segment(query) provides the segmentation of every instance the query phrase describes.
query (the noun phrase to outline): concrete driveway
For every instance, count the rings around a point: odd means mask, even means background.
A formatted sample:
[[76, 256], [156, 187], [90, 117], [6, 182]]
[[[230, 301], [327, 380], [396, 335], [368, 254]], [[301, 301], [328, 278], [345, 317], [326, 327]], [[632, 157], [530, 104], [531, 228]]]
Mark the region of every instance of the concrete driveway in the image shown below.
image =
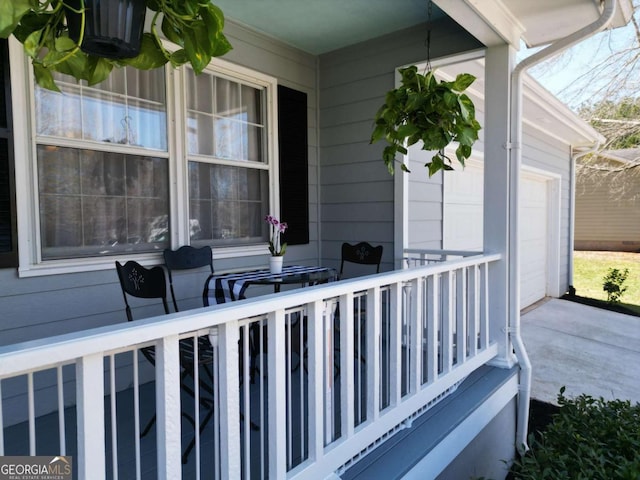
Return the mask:
[[523, 314], [521, 320], [522, 336], [533, 367], [532, 386], [532, 398], [551, 403], [557, 403], [557, 394], [562, 386], [566, 386], [565, 396], [574, 397], [582, 393], [608, 400], [616, 398], [629, 400], [633, 403], [640, 402], [640, 317], [621, 314], [560, 299], [551, 299]]

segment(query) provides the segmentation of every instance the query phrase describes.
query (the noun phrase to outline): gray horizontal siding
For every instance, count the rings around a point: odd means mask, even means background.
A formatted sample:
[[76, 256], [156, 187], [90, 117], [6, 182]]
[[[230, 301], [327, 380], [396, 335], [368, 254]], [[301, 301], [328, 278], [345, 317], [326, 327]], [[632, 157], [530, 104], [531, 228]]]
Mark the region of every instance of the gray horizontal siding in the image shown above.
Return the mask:
[[[386, 92], [395, 87], [395, 69], [407, 64], [423, 62], [426, 58], [426, 27], [421, 25], [320, 56], [320, 138], [322, 250], [322, 263], [329, 266], [339, 265], [341, 241], [355, 242], [364, 240], [384, 246], [383, 269], [393, 269], [394, 211], [394, 182], [381, 159], [383, 144], [369, 145], [375, 113], [384, 102]], [[453, 22], [446, 21], [434, 26], [432, 36], [432, 57], [445, 56], [476, 49], [481, 45]]]
[[522, 159], [523, 165], [534, 167], [560, 176], [560, 203], [559, 207], [560, 217], [559, 273], [560, 287], [561, 292], [567, 291], [569, 284], [569, 260], [573, 247], [570, 243], [569, 237], [570, 225], [569, 209], [571, 189], [570, 179], [571, 147], [568, 142], [564, 142], [526, 124], [523, 127], [523, 148]]
[[[0, 282], [3, 287], [0, 292], [0, 344], [4, 345], [126, 321], [123, 301], [115, 269], [111, 270], [26, 278], [19, 278], [15, 269], [0, 269]], [[234, 49], [225, 56], [225, 60], [277, 78], [279, 83], [306, 93], [308, 97], [309, 153], [309, 172], [310, 244], [295, 246], [288, 249], [286, 261], [290, 263], [317, 264], [319, 247], [318, 181], [317, 88], [317, 57], [307, 54], [232, 22], [227, 22], [225, 32]], [[184, 273], [177, 276], [181, 309], [202, 306], [201, 297], [205, 274]], [[260, 255], [214, 261], [217, 271], [236, 269], [265, 267], [267, 263], [267, 255]], [[135, 308], [134, 317], [141, 318], [163, 312], [159, 307], [140, 307]], [[163, 262], [158, 255], [158, 263]]]
[[588, 171], [577, 176], [576, 201], [575, 244], [576, 249], [610, 250], [615, 251], [640, 251], [640, 199], [637, 175], [626, 174], [624, 179], [613, 180], [613, 176]]

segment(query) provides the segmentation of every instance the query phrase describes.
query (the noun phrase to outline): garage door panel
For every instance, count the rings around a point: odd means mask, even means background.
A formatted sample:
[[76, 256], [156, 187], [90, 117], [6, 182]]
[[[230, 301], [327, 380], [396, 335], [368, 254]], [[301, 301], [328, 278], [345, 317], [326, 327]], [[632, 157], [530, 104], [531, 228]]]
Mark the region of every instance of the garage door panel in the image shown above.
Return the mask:
[[[519, 234], [520, 238], [520, 288], [521, 294], [520, 303], [523, 308], [547, 295], [549, 224], [548, 220], [549, 198], [549, 182], [543, 177], [522, 175], [520, 186]], [[445, 197], [444, 214], [444, 249], [481, 250], [483, 245], [483, 169], [481, 165], [470, 165], [461, 172], [449, 172], [445, 173], [444, 190]]]
[[547, 293], [548, 263], [548, 182], [543, 179], [522, 176], [520, 190], [520, 211], [519, 222], [520, 246], [520, 289], [521, 293], [520, 302], [522, 308], [527, 306], [544, 297]]

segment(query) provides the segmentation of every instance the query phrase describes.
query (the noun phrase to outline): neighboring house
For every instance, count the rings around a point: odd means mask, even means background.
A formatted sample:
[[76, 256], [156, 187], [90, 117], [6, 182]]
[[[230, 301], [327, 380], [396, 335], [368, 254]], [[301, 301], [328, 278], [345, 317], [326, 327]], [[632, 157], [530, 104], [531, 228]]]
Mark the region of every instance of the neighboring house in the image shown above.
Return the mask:
[[[328, 2], [246, 2], [216, 1], [227, 16], [226, 33], [235, 49], [196, 78], [188, 68], [145, 72], [119, 70], [95, 89], [60, 80], [62, 95], [36, 88], [20, 44], [12, 40], [1, 49], [5, 122], [0, 124], [5, 204], [0, 276], [0, 385], [2, 392], [1, 427], [56, 411], [58, 398], [77, 415], [78, 478], [100, 478], [115, 456], [106, 453], [106, 428], [120, 423], [114, 400], [112, 422], [105, 422], [103, 402], [110, 392], [137, 388], [136, 351], [153, 343], [156, 349], [155, 375], [157, 477], [180, 478], [180, 421], [178, 339], [209, 335], [220, 355], [215, 366], [219, 392], [215, 444], [203, 458], [214, 459], [221, 478], [249, 477], [255, 459], [271, 478], [370, 478], [392, 472], [417, 478], [499, 477], [526, 437], [530, 370], [519, 332], [519, 308], [546, 295], [561, 295], [569, 284], [572, 155], [595, 145], [598, 136], [528, 77], [521, 83], [515, 56], [521, 40], [533, 47], [564, 39], [589, 24], [619, 26], [627, 22], [632, 8], [628, 0], [498, 1], [436, 0], [431, 24], [431, 60], [442, 65], [443, 75], [469, 69], [480, 78], [471, 91], [484, 129], [467, 171], [428, 179], [422, 167], [427, 153], [412, 148], [407, 158], [413, 174], [390, 177], [381, 159], [382, 145], [369, 145], [373, 116], [394, 84], [397, 67], [426, 61], [426, 3], [412, 0]], [[381, 274], [160, 317], [161, 308], [137, 304], [133, 316], [147, 319], [127, 325], [113, 260], [135, 259], [148, 265], [161, 263], [161, 249], [188, 244], [213, 246], [216, 271], [258, 268], [267, 265], [267, 212], [290, 223], [286, 263], [338, 267], [341, 243], [364, 240], [385, 246]], [[263, 428], [256, 441], [243, 415], [253, 415], [253, 392], [237, 371], [249, 363], [236, 355], [257, 321], [264, 327], [268, 399], [258, 402]], [[305, 319], [303, 386], [293, 393], [286, 357], [293, 313]], [[201, 307], [202, 276], [184, 274], [178, 294], [183, 305]], [[407, 259], [435, 252], [451, 260], [406, 269]], [[9, 450], [11, 439], [5, 437], [0, 454]], [[38, 452], [35, 437], [25, 454]], [[292, 403], [302, 420], [292, 420]]]
[[602, 151], [596, 159], [591, 158], [579, 161], [576, 173], [575, 238], [575, 250], [597, 250], [635, 252], [640, 252], [640, 178], [639, 169], [640, 149], [625, 149]]

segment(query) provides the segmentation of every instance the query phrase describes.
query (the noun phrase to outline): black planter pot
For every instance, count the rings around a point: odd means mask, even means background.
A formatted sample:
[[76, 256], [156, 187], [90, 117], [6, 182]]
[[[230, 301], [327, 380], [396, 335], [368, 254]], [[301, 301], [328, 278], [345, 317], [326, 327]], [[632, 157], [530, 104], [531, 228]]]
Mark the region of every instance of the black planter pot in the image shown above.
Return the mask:
[[[80, 48], [86, 53], [107, 58], [116, 59], [136, 57], [139, 53], [145, 19], [146, 8], [145, 0], [85, 0], [85, 27], [84, 38]], [[66, 14], [70, 37], [75, 41], [79, 41], [82, 16], [67, 9]], [[81, 0], [67, 0], [67, 3], [77, 10], [81, 7]]]

